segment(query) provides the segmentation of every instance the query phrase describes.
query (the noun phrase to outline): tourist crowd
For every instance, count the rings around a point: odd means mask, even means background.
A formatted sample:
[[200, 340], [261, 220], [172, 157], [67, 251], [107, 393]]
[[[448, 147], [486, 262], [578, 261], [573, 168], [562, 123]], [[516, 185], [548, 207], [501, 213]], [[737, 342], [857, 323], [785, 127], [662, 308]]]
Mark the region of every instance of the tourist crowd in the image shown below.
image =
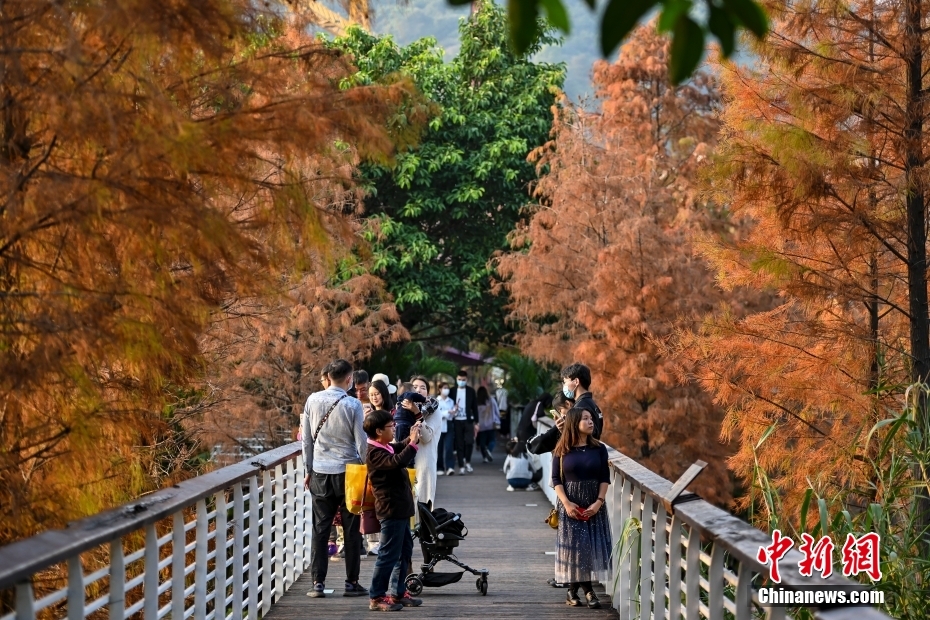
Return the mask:
[[[298, 433], [306, 469], [305, 487], [310, 490], [313, 519], [310, 559], [313, 586], [307, 596], [324, 598], [330, 555], [344, 556], [346, 575], [342, 596], [368, 596], [370, 610], [396, 611], [423, 603], [406, 592], [405, 577], [411, 570], [413, 542], [409, 521], [416, 515], [416, 502], [434, 505], [437, 477], [472, 474], [472, 458], [476, 444], [483, 462], [491, 464], [501, 422], [501, 411], [507, 412], [506, 389], [471, 388], [467, 371], [460, 370], [452, 386], [442, 382], [434, 388], [427, 377], [419, 375], [395, 386], [384, 373], [370, 374], [341, 359], [330, 363], [319, 376], [323, 389], [307, 397]], [[584, 591], [587, 607], [600, 607], [591, 582], [603, 578], [609, 564], [611, 541], [604, 500], [608, 483], [606, 449], [598, 441], [604, 420], [590, 393], [590, 371], [585, 365], [573, 364], [562, 371], [563, 389], [554, 399], [548, 395], [527, 405], [502, 467], [508, 490], [537, 490], [543, 474], [538, 455], [553, 452], [552, 484], [559, 499], [554, 585], [568, 585], [567, 604], [583, 606], [577, 590]], [[371, 514], [356, 515], [348, 509], [346, 498], [346, 465], [366, 463], [374, 507]], [[359, 583], [361, 556], [366, 553], [377, 557], [369, 589]], [[547, 432], [535, 432], [539, 418], [551, 414], [557, 423]], [[413, 488], [406, 469], [415, 468], [417, 485]]]

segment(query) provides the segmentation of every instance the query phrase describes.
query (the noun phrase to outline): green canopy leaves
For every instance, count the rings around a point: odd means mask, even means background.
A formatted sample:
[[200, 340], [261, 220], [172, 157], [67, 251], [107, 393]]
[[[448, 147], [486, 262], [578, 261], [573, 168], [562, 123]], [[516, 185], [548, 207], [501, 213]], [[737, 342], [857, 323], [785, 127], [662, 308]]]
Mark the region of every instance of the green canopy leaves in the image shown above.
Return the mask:
[[[384, 278], [414, 339], [428, 331], [431, 337], [463, 336], [494, 341], [505, 333], [504, 298], [492, 294], [492, 269], [488, 264], [494, 253], [506, 248], [506, 235], [515, 227], [523, 207], [529, 202], [529, 185], [537, 176], [526, 155], [547, 140], [552, 121], [551, 109], [564, 79], [564, 66], [531, 62], [526, 55], [518, 55], [509, 47], [503, 9], [485, 0], [474, 14], [460, 25], [461, 50], [451, 63], [443, 63], [443, 52], [432, 38], [423, 38], [405, 47], [398, 47], [390, 37], [375, 37], [355, 28], [332, 44], [353, 54], [360, 71], [350, 80], [357, 84], [411, 78], [437, 109], [419, 146], [398, 155], [394, 167], [366, 163], [359, 172], [368, 188], [365, 234], [374, 255], [374, 270]], [[530, 54], [538, 50], [539, 41], [528, 48]]]

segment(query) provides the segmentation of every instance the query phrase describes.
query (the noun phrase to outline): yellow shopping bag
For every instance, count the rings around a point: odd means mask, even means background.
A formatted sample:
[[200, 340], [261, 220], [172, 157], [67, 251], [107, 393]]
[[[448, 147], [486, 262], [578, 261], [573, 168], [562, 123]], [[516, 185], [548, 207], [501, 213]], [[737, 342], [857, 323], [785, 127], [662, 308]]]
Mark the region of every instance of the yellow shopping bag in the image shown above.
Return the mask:
[[365, 510], [370, 510], [374, 508], [374, 497], [368, 477], [367, 466], [363, 464], [347, 464], [345, 476], [345, 501], [349, 511], [355, 514], [360, 514]]
[[[347, 508], [354, 514], [360, 514], [364, 511], [374, 509], [374, 497], [368, 477], [367, 466], [363, 464], [347, 464], [345, 476], [345, 500]], [[412, 490], [416, 482], [416, 471], [412, 468], [406, 468]]]

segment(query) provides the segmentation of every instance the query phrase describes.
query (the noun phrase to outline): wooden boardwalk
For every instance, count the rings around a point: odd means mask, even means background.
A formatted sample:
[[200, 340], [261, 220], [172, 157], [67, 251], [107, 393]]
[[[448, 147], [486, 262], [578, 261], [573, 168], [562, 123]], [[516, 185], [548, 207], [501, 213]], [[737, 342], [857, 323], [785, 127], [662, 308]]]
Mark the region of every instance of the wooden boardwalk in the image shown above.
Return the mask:
[[[475, 578], [467, 573], [460, 582], [440, 588], [425, 588], [420, 596], [424, 601], [422, 607], [405, 609], [399, 614], [424, 618], [562, 619], [572, 616], [604, 619], [618, 617], [603, 589], [597, 589], [603, 606], [599, 611], [565, 606], [566, 590], [553, 588], [545, 582], [553, 576], [554, 556], [545, 552], [554, 550], [555, 532], [543, 522], [552, 507], [542, 492], [506, 491], [507, 484], [500, 469], [505, 458], [499, 447], [493, 463], [485, 464], [473, 457], [474, 474], [438, 478], [437, 505], [460, 514], [470, 533], [458, 548], [460, 560], [476, 569], [489, 568], [489, 587], [487, 596], [481, 596], [475, 586]], [[337, 591], [321, 600], [305, 596], [311, 585], [309, 571], [302, 576], [270, 611], [265, 620], [354, 619], [369, 613], [367, 597], [349, 598], [340, 596], [345, 574], [343, 561], [332, 559], [325, 586]], [[374, 557], [362, 559], [360, 582], [367, 588], [370, 584]], [[415, 540], [413, 567], [418, 567], [423, 558], [418, 544]], [[436, 571], [450, 572], [457, 567], [442, 561]]]

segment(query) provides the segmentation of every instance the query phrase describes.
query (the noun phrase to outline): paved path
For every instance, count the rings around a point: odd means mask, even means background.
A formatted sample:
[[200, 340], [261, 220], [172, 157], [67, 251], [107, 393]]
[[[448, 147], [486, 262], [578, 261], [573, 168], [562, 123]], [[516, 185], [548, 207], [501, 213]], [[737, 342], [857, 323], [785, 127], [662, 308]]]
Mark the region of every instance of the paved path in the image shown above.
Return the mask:
[[[481, 596], [475, 586], [475, 578], [468, 573], [457, 583], [440, 588], [424, 588], [422, 607], [406, 609], [398, 613], [406, 617], [432, 618], [561, 619], [576, 616], [593, 619], [617, 618], [607, 596], [599, 593], [604, 607], [600, 610], [567, 607], [564, 602], [566, 590], [550, 587], [545, 581], [553, 576], [553, 555], [555, 532], [543, 522], [552, 507], [542, 492], [506, 491], [507, 484], [500, 470], [504, 457], [499, 443], [493, 464], [485, 464], [474, 458], [474, 474], [438, 478], [437, 505], [460, 514], [470, 533], [459, 547], [458, 558], [471, 567], [490, 569], [488, 596]], [[368, 598], [347, 598], [330, 594], [326, 599], [311, 599], [305, 595], [311, 586], [309, 573], [305, 573], [271, 610], [265, 620], [353, 619], [373, 613], [367, 610]], [[334, 559], [330, 565], [327, 588], [341, 589], [345, 574], [342, 562]], [[360, 582], [367, 588], [370, 584], [374, 558], [363, 558]], [[415, 540], [414, 567], [423, 560], [418, 544]], [[436, 567], [438, 571], [451, 572], [455, 565], [443, 562]]]

